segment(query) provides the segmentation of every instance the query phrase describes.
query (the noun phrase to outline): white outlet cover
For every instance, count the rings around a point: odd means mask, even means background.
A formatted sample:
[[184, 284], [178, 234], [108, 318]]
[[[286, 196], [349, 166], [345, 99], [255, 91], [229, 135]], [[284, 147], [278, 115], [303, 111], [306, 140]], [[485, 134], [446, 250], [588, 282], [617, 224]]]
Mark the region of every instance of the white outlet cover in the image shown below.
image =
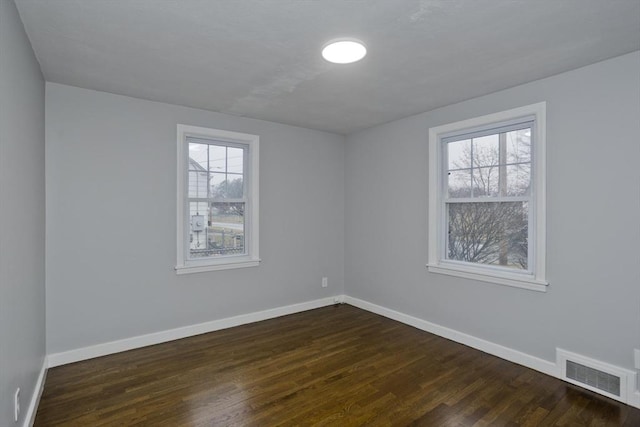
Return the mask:
[[640, 370], [640, 349], [634, 349], [634, 363], [635, 369]]

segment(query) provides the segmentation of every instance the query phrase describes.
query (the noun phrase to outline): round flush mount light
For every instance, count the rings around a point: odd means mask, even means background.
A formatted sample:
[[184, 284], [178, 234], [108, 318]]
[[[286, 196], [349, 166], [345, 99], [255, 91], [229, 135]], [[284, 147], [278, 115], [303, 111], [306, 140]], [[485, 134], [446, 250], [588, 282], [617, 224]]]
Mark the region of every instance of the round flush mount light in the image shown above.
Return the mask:
[[367, 49], [361, 40], [341, 38], [343, 39], [335, 39], [328, 42], [322, 49], [322, 55], [324, 59], [330, 62], [338, 64], [347, 64], [359, 61], [366, 55]]

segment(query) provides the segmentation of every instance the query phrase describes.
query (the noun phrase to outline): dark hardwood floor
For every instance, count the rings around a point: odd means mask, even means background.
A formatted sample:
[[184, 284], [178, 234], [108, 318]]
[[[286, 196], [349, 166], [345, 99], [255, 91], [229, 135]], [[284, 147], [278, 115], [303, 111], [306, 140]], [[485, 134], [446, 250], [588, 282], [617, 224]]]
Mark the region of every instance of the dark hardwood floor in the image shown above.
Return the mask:
[[368, 312], [346, 305], [319, 309], [50, 369], [36, 419], [35, 426], [273, 426], [277, 425], [388, 426], [420, 425], [425, 426], [640, 426], [640, 411], [532, 370]]

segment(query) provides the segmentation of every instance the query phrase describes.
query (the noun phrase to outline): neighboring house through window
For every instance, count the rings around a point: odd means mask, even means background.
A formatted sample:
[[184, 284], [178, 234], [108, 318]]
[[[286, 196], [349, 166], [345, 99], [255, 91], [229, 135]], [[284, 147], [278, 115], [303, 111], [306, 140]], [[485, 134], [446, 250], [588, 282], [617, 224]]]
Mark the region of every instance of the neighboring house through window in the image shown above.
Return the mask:
[[179, 274], [233, 268], [256, 266], [259, 262], [258, 247], [258, 182], [259, 136], [184, 125], [178, 125], [178, 158], [177, 261], [176, 270]]
[[542, 291], [546, 290], [545, 262], [545, 103], [533, 105], [432, 128], [429, 133], [430, 200], [429, 215], [429, 271]]

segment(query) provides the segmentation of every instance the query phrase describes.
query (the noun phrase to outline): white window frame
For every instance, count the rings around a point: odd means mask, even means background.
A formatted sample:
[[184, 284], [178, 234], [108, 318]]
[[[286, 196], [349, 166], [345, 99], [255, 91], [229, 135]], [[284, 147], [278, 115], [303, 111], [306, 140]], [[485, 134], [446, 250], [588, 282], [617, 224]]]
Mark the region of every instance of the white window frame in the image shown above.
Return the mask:
[[[547, 288], [545, 251], [546, 245], [546, 101], [522, 107], [434, 127], [429, 129], [429, 160], [428, 261], [427, 266], [429, 272], [442, 274], [544, 292]], [[531, 215], [529, 237], [529, 271], [509, 271], [493, 266], [450, 260], [446, 259], [445, 244], [447, 225], [444, 192], [446, 188], [445, 174], [447, 169], [444, 163], [446, 156], [443, 139], [458, 135], [479, 131], [524, 118], [533, 118], [532, 139], [532, 150]]]
[[[259, 253], [259, 136], [222, 130], [178, 124], [177, 129], [177, 262], [175, 268], [177, 274], [183, 274], [258, 266], [260, 262]], [[187, 238], [189, 234], [188, 191], [188, 137], [195, 137], [225, 144], [238, 144], [248, 147], [248, 167], [246, 180], [245, 233], [245, 242], [246, 254], [225, 256], [216, 258], [194, 259], [188, 259], [189, 243]]]

